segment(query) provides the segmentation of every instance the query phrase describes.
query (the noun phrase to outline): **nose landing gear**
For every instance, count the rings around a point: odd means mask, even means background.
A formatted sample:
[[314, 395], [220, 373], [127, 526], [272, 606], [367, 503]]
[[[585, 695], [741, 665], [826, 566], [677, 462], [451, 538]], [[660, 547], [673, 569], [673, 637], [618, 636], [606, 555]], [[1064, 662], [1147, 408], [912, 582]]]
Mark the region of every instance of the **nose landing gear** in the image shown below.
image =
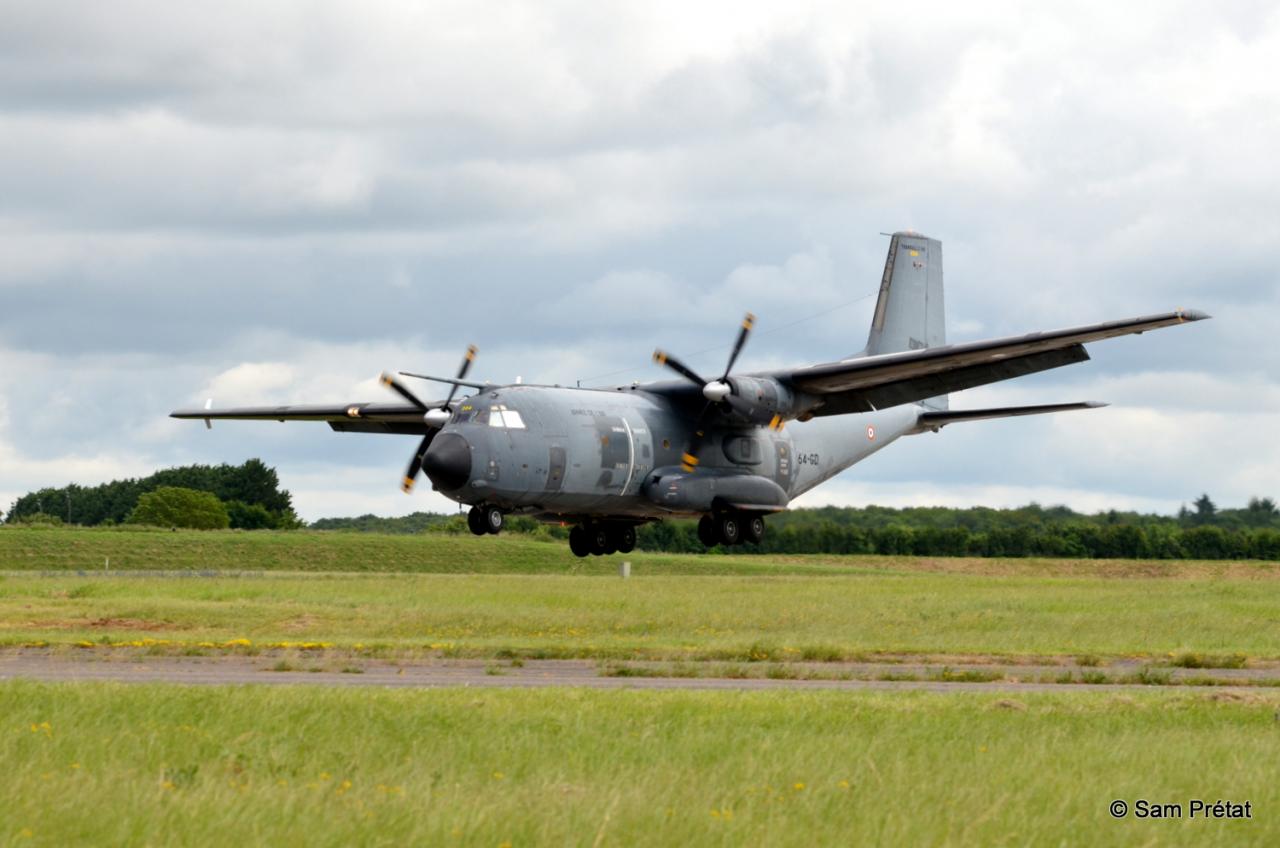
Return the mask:
[[501, 509], [495, 506], [473, 506], [469, 511], [467, 517], [468, 528], [475, 535], [498, 534], [503, 529], [505, 516]]

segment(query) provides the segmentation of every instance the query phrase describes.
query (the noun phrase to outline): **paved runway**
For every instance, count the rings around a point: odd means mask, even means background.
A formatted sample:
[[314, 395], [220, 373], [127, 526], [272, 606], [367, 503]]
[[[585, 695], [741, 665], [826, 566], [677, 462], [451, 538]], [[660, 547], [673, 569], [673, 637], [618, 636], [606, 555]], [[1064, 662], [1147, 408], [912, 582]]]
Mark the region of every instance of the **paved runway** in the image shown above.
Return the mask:
[[[207, 685], [235, 684], [412, 687], [493, 687], [516, 688], [568, 686], [604, 689], [723, 689], [727, 690], [812, 689], [908, 689], [938, 691], [1025, 691], [1152, 688], [1118, 683], [1096, 684], [1019, 681], [1005, 677], [987, 682], [937, 680], [941, 667], [894, 664], [829, 664], [822, 670], [851, 675], [855, 679], [784, 679], [711, 676], [725, 664], [709, 664], [695, 676], [662, 676], [671, 670], [659, 664], [628, 663], [624, 666], [654, 676], [617, 676], [597, 662], [576, 660], [528, 660], [520, 667], [505, 661], [463, 660], [395, 660], [335, 659], [322, 656], [283, 659], [278, 656], [126, 656], [110, 653], [56, 654], [35, 650], [0, 651], [0, 680], [20, 678], [47, 681], [105, 681]], [[1063, 667], [1034, 667], [966, 666], [950, 668], [952, 672], [1000, 670], [1026, 678], [1063, 673]], [[1213, 677], [1248, 684], [1258, 679], [1256, 669], [1214, 670]], [[876, 679], [886, 675], [921, 678], [902, 680]], [[1170, 671], [1170, 681], [1184, 675], [1178, 668]]]

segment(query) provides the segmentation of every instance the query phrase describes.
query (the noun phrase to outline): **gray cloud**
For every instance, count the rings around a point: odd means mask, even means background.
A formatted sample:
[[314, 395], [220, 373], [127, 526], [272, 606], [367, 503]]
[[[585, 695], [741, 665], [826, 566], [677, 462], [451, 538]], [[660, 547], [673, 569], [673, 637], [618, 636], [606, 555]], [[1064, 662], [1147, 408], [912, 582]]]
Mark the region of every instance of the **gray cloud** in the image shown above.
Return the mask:
[[315, 516], [340, 503], [404, 510], [420, 505], [392, 489], [407, 443], [249, 425], [198, 432], [163, 415], [211, 390], [242, 394], [217, 400], [345, 400], [380, 392], [368, 379], [385, 366], [449, 371], [466, 342], [482, 346], [481, 371], [495, 379], [620, 381], [658, 377], [646, 357], [659, 344], [713, 369], [745, 309], [761, 317], [743, 366], [758, 368], [842, 356], [861, 347], [886, 243], [876, 232], [912, 226], [944, 240], [951, 338], [977, 338], [1191, 306], [1216, 314], [1214, 322], [1094, 346], [1095, 361], [956, 399], [956, 403], [1089, 397], [1118, 402], [1118, 408], [1055, 421], [977, 425], [903, 443], [827, 488], [833, 498], [934, 496], [951, 501], [1056, 492], [1076, 503], [1174, 504], [1203, 488], [1235, 501], [1261, 490], [1280, 467], [1261, 434], [1275, 430], [1280, 247], [1279, 85], [1280, 15], [1267, 4], [1176, 4], [1152, 13], [1102, 3], [1030, 10], [939, 4], [905, 17], [897, 9], [821, 4], [802, 14], [768, 4], [572, 8], [551, 4], [271, 4], [0, 4], [0, 49], [0, 501], [27, 488], [182, 461], [263, 457], [280, 467]]

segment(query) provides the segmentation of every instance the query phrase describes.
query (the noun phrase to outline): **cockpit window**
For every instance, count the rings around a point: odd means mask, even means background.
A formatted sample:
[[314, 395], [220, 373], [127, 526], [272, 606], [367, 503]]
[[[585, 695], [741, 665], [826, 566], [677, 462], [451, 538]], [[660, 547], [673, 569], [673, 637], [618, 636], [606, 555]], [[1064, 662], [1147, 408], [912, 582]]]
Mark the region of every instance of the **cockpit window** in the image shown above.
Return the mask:
[[500, 404], [496, 404], [491, 408], [488, 422], [490, 427], [505, 427], [509, 429], [524, 429], [525, 425], [519, 412]]
[[489, 420], [489, 411], [488, 407], [482, 406], [478, 406], [472, 403], [464, 403], [458, 409], [453, 420], [454, 423], [466, 423], [470, 422], [485, 425]]

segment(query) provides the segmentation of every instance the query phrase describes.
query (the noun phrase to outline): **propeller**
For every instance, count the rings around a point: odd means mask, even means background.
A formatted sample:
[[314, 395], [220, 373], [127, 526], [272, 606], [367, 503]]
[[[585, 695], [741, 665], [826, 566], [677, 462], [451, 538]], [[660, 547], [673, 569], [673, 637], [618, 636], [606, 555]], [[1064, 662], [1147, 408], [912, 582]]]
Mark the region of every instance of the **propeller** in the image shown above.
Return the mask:
[[695, 421], [693, 434], [682, 458], [682, 468], [687, 472], [692, 472], [698, 464], [697, 456], [704, 438], [708, 419], [718, 406], [724, 405], [755, 423], [770, 423], [776, 426], [778, 419], [772, 412], [735, 393], [734, 385], [729, 382], [730, 373], [754, 326], [755, 316], [748, 312], [742, 323], [723, 373], [717, 380], [707, 381], [695, 371], [668, 353], [660, 349], [653, 353], [654, 361], [671, 369], [701, 388], [703, 395], [708, 401]]
[[[436, 407], [430, 407], [422, 401], [410, 390], [388, 373], [384, 372], [380, 379], [382, 384], [393, 390], [421, 412], [429, 430], [420, 443], [409, 464], [402, 482], [402, 490], [407, 494], [412, 491], [426, 454], [434, 437], [440, 428], [447, 424], [452, 414], [451, 403], [458, 389], [457, 383], [452, 386], [446, 400]], [[469, 371], [478, 351], [475, 345], [468, 346], [456, 378], [461, 381]]]

